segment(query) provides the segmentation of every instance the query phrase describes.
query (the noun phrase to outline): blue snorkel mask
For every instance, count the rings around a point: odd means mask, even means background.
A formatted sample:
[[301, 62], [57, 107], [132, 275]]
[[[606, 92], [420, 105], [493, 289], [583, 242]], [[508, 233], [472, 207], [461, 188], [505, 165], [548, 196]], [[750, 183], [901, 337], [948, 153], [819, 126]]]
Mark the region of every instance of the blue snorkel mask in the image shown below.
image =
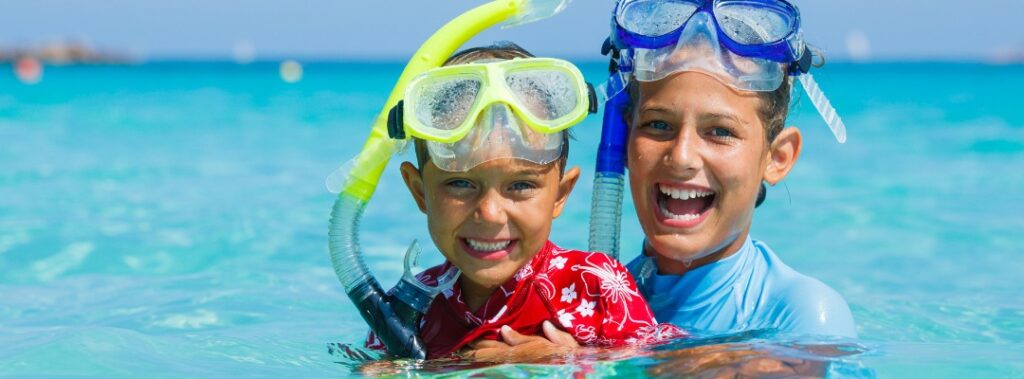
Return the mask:
[[707, 17], [720, 43], [729, 50], [741, 56], [758, 58], [785, 63], [798, 61], [803, 55], [805, 47], [802, 37], [799, 12], [797, 8], [783, 0], [728, 0], [708, 1], [686, 0], [665, 1], [661, 0], [627, 0], [618, 3], [615, 12], [615, 32], [621, 42], [633, 48], [654, 50], [676, 45], [692, 20], [699, 16]]
[[624, 112], [629, 100], [627, 87], [630, 80], [656, 81], [677, 73], [687, 71], [701, 72], [739, 90], [759, 92], [774, 91], [786, 80], [796, 77], [840, 144], [846, 141], [845, 126], [809, 72], [812, 67], [814, 55], [803, 40], [799, 10], [786, 0], [618, 0], [615, 5], [611, 22], [612, 32], [602, 48], [602, 54], [611, 55], [610, 76], [602, 89], [606, 99], [603, 128], [595, 177], [589, 248], [618, 257], [619, 233], [627, 131]]

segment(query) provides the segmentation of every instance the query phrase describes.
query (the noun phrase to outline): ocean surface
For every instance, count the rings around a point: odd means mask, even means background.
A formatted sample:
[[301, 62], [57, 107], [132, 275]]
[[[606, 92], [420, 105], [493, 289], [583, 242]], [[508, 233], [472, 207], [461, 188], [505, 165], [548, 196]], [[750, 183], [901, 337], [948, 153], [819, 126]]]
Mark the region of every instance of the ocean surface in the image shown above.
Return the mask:
[[[342, 352], [344, 344], [358, 344], [367, 330], [333, 273], [327, 251], [327, 219], [335, 196], [325, 190], [325, 176], [357, 153], [401, 69], [401, 63], [307, 63], [300, 83], [283, 83], [274, 62], [252, 64], [165, 62], [128, 66], [48, 66], [40, 83], [26, 86], [15, 79], [10, 66], [0, 65], [0, 377], [341, 377], [363, 373], [368, 364]], [[833, 64], [817, 71], [815, 76], [849, 126], [849, 142], [838, 145], [805, 97], [797, 100], [788, 123], [803, 129], [806, 147], [795, 169], [756, 212], [753, 236], [769, 243], [789, 265], [834, 287], [852, 306], [860, 341], [790, 340], [766, 331], [676, 343], [651, 352], [611, 354], [541, 365], [392, 364], [399, 375], [616, 376], [722, 373], [728, 365], [695, 366], [695, 359], [723, 350], [749, 350], [828, 366], [827, 371], [837, 377], [1024, 377], [1024, 103], [1024, 66], [940, 63]], [[430, 245], [424, 219], [402, 185], [396, 162], [412, 158], [409, 152], [394, 159], [364, 217], [362, 242], [372, 270], [387, 287], [401, 275], [400, 258], [412, 238]], [[576, 127], [570, 163], [582, 167], [583, 176], [551, 238], [560, 245], [585, 249], [592, 175], [601, 120], [593, 116]], [[635, 256], [643, 238], [627, 198], [624, 220], [624, 260]], [[581, 65], [590, 81], [602, 82], [604, 62]], [[426, 263], [439, 262], [439, 253], [430, 252]]]

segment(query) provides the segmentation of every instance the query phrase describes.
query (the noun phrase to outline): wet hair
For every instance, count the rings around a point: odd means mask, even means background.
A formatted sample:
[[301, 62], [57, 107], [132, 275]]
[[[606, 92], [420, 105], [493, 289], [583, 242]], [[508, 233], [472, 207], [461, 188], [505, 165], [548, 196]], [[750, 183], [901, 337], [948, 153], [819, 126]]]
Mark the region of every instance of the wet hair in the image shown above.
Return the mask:
[[[514, 43], [507, 41], [499, 41], [489, 46], [469, 48], [458, 52], [446, 60], [443, 66], [448, 66], [472, 63], [487, 60], [510, 60], [518, 58], [532, 58], [536, 56]], [[430, 159], [425, 140], [413, 137], [418, 169], [421, 173], [423, 168]], [[568, 130], [562, 132], [561, 152], [559, 158], [555, 161], [560, 170], [560, 175], [565, 173], [569, 151], [569, 140], [571, 136]]]
[[768, 143], [772, 143], [785, 126], [785, 122], [788, 116], [792, 93], [792, 77], [787, 76], [776, 90], [768, 92], [759, 92], [757, 96], [761, 99], [761, 104], [758, 110], [759, 117], [763, 123], [766, 133], [766, 138]]

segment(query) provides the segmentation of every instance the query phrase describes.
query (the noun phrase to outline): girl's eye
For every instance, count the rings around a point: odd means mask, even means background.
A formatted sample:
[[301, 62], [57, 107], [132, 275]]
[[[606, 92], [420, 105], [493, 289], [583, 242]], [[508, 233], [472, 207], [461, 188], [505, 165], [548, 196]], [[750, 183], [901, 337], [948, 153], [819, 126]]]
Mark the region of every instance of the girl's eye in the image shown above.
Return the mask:
[[532, 183], [526, 182], [516, 182], [510, 185], [510, 190], [515, 191], [525, 191], [530, 190], [535, 188], [535, 187]]
[[716, 127], [712, 129], [711, 128], [710, 134], [714, 137], [725, 138], [729, 137], [733, 137], [735, 135], [729, 129], [722, 127]]
[[651, 121], [644, 124], [643, 123], [643, 127], [657, 130], [666, 131], [671, 130], [671, 126], [666, 122], [662, 121], [654, 120], [656, 121]]

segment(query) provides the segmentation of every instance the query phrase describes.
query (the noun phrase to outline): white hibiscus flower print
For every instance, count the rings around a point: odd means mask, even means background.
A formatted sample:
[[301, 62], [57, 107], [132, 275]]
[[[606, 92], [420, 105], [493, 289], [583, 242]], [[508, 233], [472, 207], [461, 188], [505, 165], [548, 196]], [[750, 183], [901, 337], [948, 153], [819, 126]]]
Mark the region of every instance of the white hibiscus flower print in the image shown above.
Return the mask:
[[570, 313], [566, 313], [565, 310], [558, 310], [557, 314], [559, 322], [564, 328], [572, 328], [572, 320], [574, 320], [574, 316]]
[[529, 276], [533, 274], [533, 269], [531, 265], [528, 264], [524, 266], [519, 270], [518, 270], [514, 277], [516, 281], [520, 281]]
[[595, 313], [594, 308], [596, 305], [596, 301], [581, 300], [580, 305], [576, 308], [576, 312], [580, 314], [583, 317], [587, 317], [591, 316]]
[[561, 290], [561, 301], [565, 303], [572, 303], [577, 297], [577, 293], [575, 287], [575, 283], [573, 283], [568, 287], [566, 287]]
[[554, 268], [561, 269], [559, 270], [564, 269], [565, 264], [567, 263], [568, 259], [564, 257], [555, 257], [550, 260], [548, 269], [549, 271], [553, 269]]

